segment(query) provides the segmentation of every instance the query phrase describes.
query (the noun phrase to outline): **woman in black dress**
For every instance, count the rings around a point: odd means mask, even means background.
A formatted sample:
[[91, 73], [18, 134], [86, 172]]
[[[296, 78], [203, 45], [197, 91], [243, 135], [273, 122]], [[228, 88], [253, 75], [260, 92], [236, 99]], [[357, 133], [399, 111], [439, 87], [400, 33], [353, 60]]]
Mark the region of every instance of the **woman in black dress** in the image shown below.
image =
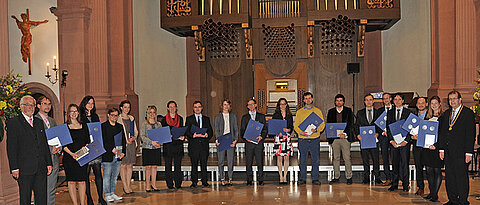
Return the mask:
[[[182, 158], [184, 154], [183, 147], [183, 141], [186, 137], [182, 136], [178, 139], [172, 139], [172, 142], [163, 144], [164, 151], [165, 167], [166, 182], [168, 189], [181, 189], [182, 179], [183, 181], [183, 175], [181, 169], [181, 164]], [[183, 127], [183, 118], [177, 114], [177, 105], [175, 101], [169, 101], [167, 104], [167, 113], [165, 117], [162, 121], [162, 126], [169, 126], [170, 128], [175, 127]], [[172, 178], [172, 160], [174, 163], [174, 175]], [[175, 184], [172, 182], [175, 181]]]
[[[438, 194], [442, 181], [442, 173], [441, 169], [444, 165], [443, 160], [440, 159], [439, 155], [439, 151], [435, 149], [435, 148], [432, 144], [429, 149], [424, 149], [424, 152], [422, 154], [422, 159], [425, 164], [427, 173], [427, 178], [429, 186], [430, 193], [423, 199], [429, 200], [433, 202], [438, 202]], [[443, 114], [443, 111], [441, 107], [440, 99], [437, 95], [430, 98], [428, 111], [425, 119], [432, 121], [439, 121]]]
[[[100, 122], [98, 115], [96, 114], [95, 99], [91, 96], [85, 96], [82, 100], [79, 107], [81, 121], [85, 123]], [[95, 178], [95, 182], [97, 190], [99, 204], [105, 205], [107, 204], [103, 197], [103, 181], [101, 169], [101, 156], [88, 163], [87, 172], [88, 177], [92, 168]], [[86, 182], [86, 189], [87, 205], [94, 205], [90, 190], [90, 183], [88, 179]]]
[[277, 157], [277, 162], [278, 170], [280, 178], [280, 184], [287, 184], [287, 176], [289, 164], [289, 157], [293, 155], [292, 149], [291, 134], [293, 130], [293, 117], [290, 111], [287, 100], [284, 98], [280, 98], [277, 103], [275, 112], [272, 117], [272, 119], [278, 119], [287, 121], [287, 127], [283, 131], [287, 134], [285, 135], [279, 134], [275, 136], [275, 154]]
[[147, 119], [141, 124], [140, 129], [140, 137], [142, 144], [142, 163], [145, 167], [146, 185], [146, 192], [159, 191], [156, 185], [157, 166], [161, 166], [161, 153], [160, 144], [156, 143], [159, 141], [152, 141], [148, 136], [148, 130], [150, 130], [162, 127], [161, 123], [157, 121], [157, 107], [152, 105], [147, 107]]
[[[76, 159], [80, 156], [75, 153], [83, 147], [90, 143], [89, 132], [87, 126], [81, 122], [79, 112], [79, 107], [73, 103], [68, 106], [67, 123], [72, 139], [73, 143], [64, 146], [63, 151], [63, 163], [65, 171], [66, 179], [68, 183], [69, 193], [74, 205], [78, 204], [77, 200], [79, 198], [81, 205], [85, 205], [86, 181], [88, 180], [87, 169], [88, 165], [80, 166]], [[78, 198], [76, 189], [77, 185], [78, 187]]]

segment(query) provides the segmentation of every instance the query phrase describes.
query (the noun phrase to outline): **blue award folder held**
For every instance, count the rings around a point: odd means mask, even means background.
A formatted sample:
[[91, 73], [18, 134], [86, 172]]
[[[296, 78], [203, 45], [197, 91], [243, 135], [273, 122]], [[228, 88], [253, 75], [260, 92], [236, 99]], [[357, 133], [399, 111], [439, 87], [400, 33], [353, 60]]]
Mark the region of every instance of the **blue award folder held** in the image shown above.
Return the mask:
[[406, 130], [413, 135], [419, 134], [418, 133], [419, 125], [422, 120], [422, 119], [415, 115], [416, 114], [411, 113], [410, 114], [403, 125], [402, 126], [403, 129]]
[[399, 121], [392, 123], [389, 125], [390, 131], [394, 140], [397, 144], [399, 144], [404, 140], [408, 133], [408, 131], [403, 129], [402, 126], [405, 122], [405, 120], [399, 120]]
[[362, 126], [364, 127], [360, 127], [360, 134], [361, 138], [362, 138], [360, 142], [361, 146], [361, 150], [362, 149], [376, 148], [377, 147], [375, 135], [375, 126]]
[[118, 147], [118, 146], [122, 146], [122, 143], [123, 131], [120, 132], [116, 135], [114, 137], [115, 146]]
[[93, 137], [93, 140], [97, 140], [103, 143], [102, 131], [101, 127], [101, 123], [99, 122], [94, 122], [92, 123], [87, 123], [87, 126], [89, 130], [90, 135]]
[[[207, 128], [201, 128], [195, 125], [192, 125], [190, 131], [192, 134], [195, 133], [203, 135], [207, 132]], [[182, 134], [181, 136], [183, 136]]]
[[147, 131], [147, 137], [153, 141], [158, 141], [158, 144], [162, 144], [172, 142], [171, 132], [169, 127], [167, 125], [166, 127], [162, 127], [154, 129], [148, 130]]
[[274, 119], [270, 119], [268, 122], [268, 134], [271, 135], [277, 135], [280, 133], [282, 133], [282, 135], [286, 135], [286, 133], [282, 130], [285, 128], [287, 128], [287, 122], [286, 120]]
[[416, 147], [422, 147], [427, 148], [437, 142], [438, 136], [438, 128], [439, 122], [435, 121], [428, 121], [424, 120], [420, 123], [419, 127], [418, 136]]
[[219, 144], [218, 148], [218, 152], [224, 151], [227, 150], [235, 148], [230, 145], [233, 144], [233, 138], [231, 133], [228, 133], [219, 137], [217, 137], [217, 140]]
[[82, 166], [86, 165], [86, 164], [100, 156], [106, 152], [106, 151], [103, 146], [103, 141], [101, 141], [97, 138], [94, 138], [94, 141], [86, 146], [88, 149], [88, 154], [77, 160], [81, 167]]
[[48, 145], [53, 146], [58, 146], [56, 145], [64, 146], [73, 143], [67, 124], [62, 124], [45, 130], [48, 142]]
[[385, 110], [377, 119], [374, 123], [381, 129], [384, 131], [386, 131], [386, 125], [387, 117], [387, 113]]
[[309, 135], [311, 135], [312, 134], [311, 129], [317, 129], [323, 122], [323, 121], [316, 113], [312, 112], [299, 126], [299, 129], [305, 132]]
[[248, 140], [252, 141], [253, 143], [258, 144], [260, 140], [257, 137], [261, 135], [261, 132], [264, 126], [263, 124], [257, 121], [250, 119], [247, 126], [246, 130], [243, 137]]
[[345, 130], [347, 123], [326, 123], [326, 125], [325, 125], [327, 130], [326, 132], [327, 138], [339, 138], [338, 135], [342, 133], [343, 133], [344, 129]]
[[131, 121], [130, 125], [130, 129], [129, 134], [131, 134], [127, 137], [130, 138], [131, 136], [135, 136], [135, 121], [133, 121], [135, 120]]
[[184, 136], [186, 131], [188, 127], [172, 127], [171, 131], [172, 137], [173, 139], [177, 139], [182, 136]]

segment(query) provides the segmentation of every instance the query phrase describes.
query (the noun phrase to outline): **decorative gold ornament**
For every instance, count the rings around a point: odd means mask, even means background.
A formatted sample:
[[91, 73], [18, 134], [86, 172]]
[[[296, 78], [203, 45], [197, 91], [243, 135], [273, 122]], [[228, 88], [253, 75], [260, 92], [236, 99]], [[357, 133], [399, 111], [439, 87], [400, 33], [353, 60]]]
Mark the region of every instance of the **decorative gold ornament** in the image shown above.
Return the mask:
[[186, 16], [190, 16], [192, 11], [191, 6], [190, 0], [166, 0], [167, 13], [167, 17], [173, 17]]
[[381, 9], [392, 8], [394, 7], [393, 0], [367, 0], [367, 8], [372, 9]]

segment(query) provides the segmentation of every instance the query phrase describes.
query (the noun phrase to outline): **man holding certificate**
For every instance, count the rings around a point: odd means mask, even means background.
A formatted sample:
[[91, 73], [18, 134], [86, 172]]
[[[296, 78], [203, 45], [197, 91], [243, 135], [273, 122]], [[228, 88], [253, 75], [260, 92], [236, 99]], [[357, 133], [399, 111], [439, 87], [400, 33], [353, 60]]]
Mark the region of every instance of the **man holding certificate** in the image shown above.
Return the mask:
[[191, 179], [192, 183], [190, 187], [196, 187], [198, 180], [198, 165], [200, 161], [202, 186], [204, 187], [208, 187], [207, 163], [209, 152], [209, 141], [213, 135], [213, 130], [210, 122], [210, 118], [206, 116], [202, 115], [203, 107], [201, 101], [195, 101], [193, 104], [193, 108], [194, 114], [187, 117], [185, 126], [188, 127], [186, 132], [186, 136], [188, 140], [188, 149], [192, 167], [192, 174]]
[[462, 105], [462, 101], [461, 94], [457, 91], [451, 91], [448, 95], [449, 104], [451, 108], [445, 111], [444, 115], [440, 118], [439, 125], [439, 136], [438, 141], [433, 148], [438, 148], [440, 157], [445, 163], [445, 181], [447, 193], [449, 200], [448, 204], [469, 204], [468, 200], [469, 190], [468, 165], [472, 160], [474, 148], [475, 136], [476, 131], [474, 114], [472, 110]]
[[348, 107], [344, 106], [345, 101], [345, 97], [341, 94], [337, 94], [335, 97], [335, 107], [329, 110], [327, 116], [327, 123], [346, 123], [346, 128], [342, 131], [337, 131], [337, 138], [328, 138], [328, 141], [332, 148], [333, 152], [334, 177], [329, 184], [339, 183], [340, 173], [340, 154], [342, 153], [345, 164], [345, 173], [348, 185], [352, 185], [352, 167], [350, 153], [351, 142], [354, 140], [353, 132], [353, 126], [354, 122], [353, 117], [353, 111]]
[[[379, 175], [379, 152], [377, 144], [378, 140], [378, 137], [383, 131], [374, 124], [375, 121], [381, 113], [373, 107], [374, 99], [373, 95], [369, 94], [364, 96], [364, 100], [365, 108], [358, 111], [357, 116], [355, 129], [355, 133], [357, 137], [361, 142], [361, 154], [364, 168], [362, 184], [370, 184], [370, 156], [373, 162], [373, 174], [375, 178], [375, 183], [378, 185], [383, 185]], [[364, 148], [364, 144], [370, 141], [376, 146], [372, 147]], [[363, 133], [362, 127], [367, 127], [370, 126], [374, 126], [374, 129], [366, 129]], [[372, 134], [375, 137], [371, 137]]]
[[[386, 186], [390, 186], [392, 181], [392, 174], [390, 168], [390, 157], [392, 148], [385, 130], [383, 130], [381, 135], [379, 137], [379, 142], [381, 149], [382, 159], [383, 163], [383, 167], [386, 178], [385, 184]], [[382, 97], [383, 105], [383, 106], [378, 109], [378, 110], [381, 116], [385, 111], [386, 113], [393, 108], [392, 103], [392, 99], [391, 94], [387, 93], [383, 93]]]
[[[388, 112], [387, 115], [387, 132], [390, 142], [393, 147], [392, 152], [392, 161], [393, 169], [392, 180], [392, 184], [388, 191], [394, 191], [398, 189], [399, 181], [400, 180], [402, 181], [403, 191], [408, 192], [409, 190], [409, 170], [408, 172], [409, 154], [410, 150], [408, 145], [411, 139], [411, 135], [408, 133], [404, 136], [397, 132], [392, 132], [390, 125], [396, 122], [407, 119], [411, 112], [409, 109], [403, 107], [404, 100], [404, 96], [399, 93], [393, 95], [394, 99], [394, 103], [395, 107]], [[397, 129], [402, 129], [400, 124], [400, 127]]]
[[[308, 154], [310, 153], [312, 160], [312, 168], [311, 170], [312, 184], [319, 185], [322, 183], [318, 180], [319, 174], [319, 166], [320, 138], [320, 133], [324, 130], [325, 126], [323, 115], [321, 110], [313, 105], [313, 94], [309, 92], [305, 92], [303, 96], [303, 100], [306, 106], [297, 111], [296, 115], [296, 119], [294, 123], [294, 127], [295, 131], [299, 134], [298, 145], [300, 153], [300, 178], [297, 185], [303, 185], [306, 183], [307, 169], [307, 162]], [[305, 128], [302, 125], [310, 115], [318, 117], [317, 123], [313, 122], [306, 122], [304, 123], [309, 125]]]
[[[263, 141], [267, 134], [267, 129], [265, 115], [261, 113], [257, 112], [257, 104], [255, 99], [250, 99], [247, 103], [248, 113], [242, 116], [240, 132], [241, 136], [247, 141], [245, 144], [246, 164], [247, 176], [247, 185], [252, 185], [253, 177], [253, 173], [252, 169], [253, 163], [253, 157], [255, 157], [258, 171], [258, 175], [257, 180], [259, 181], [258, 185], [263, 185], [263, 172], [264, 146]], [[253, 123], [259, 124], [263, 124], [263, 128], [258, 136], [253, 136], [254, 139], [252, 140], [248, 138], [253, 137], [248, 135], [247, 128], [250, 120], [257, 121]]]
[[[413, 152], [415, 164], [417, 185], [418, 189], [415, 194], [420, 196], [423, 195], [424, 191], [425, 184], [424, 181], [423, 169], [424, 165], [422, 158], [423, 148], [421, 147], [416, 146], [418, 137], [418, 133], [419, 127], [415, 128], [413, 128], [412, 132], [411, 130], [412, 138]], [[417, 99], [416, 108], [416, 114], [421, 120], [425, 120], [426, 118], [427, 111], [428, 105], [427, 98], [425, 97], [420, 97]]]

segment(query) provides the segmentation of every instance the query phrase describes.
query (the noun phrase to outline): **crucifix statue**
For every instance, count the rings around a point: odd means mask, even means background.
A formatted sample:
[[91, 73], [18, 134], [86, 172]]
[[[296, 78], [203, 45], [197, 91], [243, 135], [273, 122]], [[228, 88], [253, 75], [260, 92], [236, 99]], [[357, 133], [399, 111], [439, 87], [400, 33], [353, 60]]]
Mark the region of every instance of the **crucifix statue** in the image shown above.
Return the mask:
[[39, 21], [31, 21], [29, 18], [29, 8], [28, 10], [27, 8], [26, 13], [21, 13], [21, 15], [22, 21], [18, 20], [13, 14], [11, 17], [16, 20], [17, 27], [19, 28], [22, 34], [21, 43], [21, 48], [22, 60], [27, 63], [28, 63], [29, 71], [29, 75], [31, 75], [31, 65], [30, 50], [30, 46], [32, 42], [32, 35], [30, 31], [30, 27], [37, 26], [43, 23], [47, 23], [48, 21], [49, 20]]

